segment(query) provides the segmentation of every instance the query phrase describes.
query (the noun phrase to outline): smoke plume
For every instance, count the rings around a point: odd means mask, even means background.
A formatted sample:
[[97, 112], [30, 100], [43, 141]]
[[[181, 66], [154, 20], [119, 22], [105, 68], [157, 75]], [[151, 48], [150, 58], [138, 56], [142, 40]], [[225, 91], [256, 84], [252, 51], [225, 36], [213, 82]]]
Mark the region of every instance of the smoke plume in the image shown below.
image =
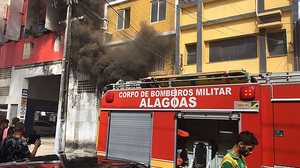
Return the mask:
[[149, 68], [154, 59], [158, 58], [169, 59], [164, 56], [169, 52], [174, 52], [174, 42], [169, 39], [160, 37], [154, 29], [144, 23], [141, 23], [141, 30], [135, 34], [137, 34], [135, 40], [130, 40], [118, 47], [103, 46], [102, 39], [103, 32], [100, 28], [103, 22], [95, 13], [100, 14], [104, 12], [101, 8], [103, 1], [93, 0], [88, 0], [78, 4], [74, 10], [77, 16], [86, 15], [86, 20], [72, 23], [72, 54], [79, 70], [89, 75], [91, 79], [97, 82], [100, 88], [109, 83], [115, 82], [121, 79], [125, 81], [130, 80], [136, 80], [140, 78], [148, 76]]

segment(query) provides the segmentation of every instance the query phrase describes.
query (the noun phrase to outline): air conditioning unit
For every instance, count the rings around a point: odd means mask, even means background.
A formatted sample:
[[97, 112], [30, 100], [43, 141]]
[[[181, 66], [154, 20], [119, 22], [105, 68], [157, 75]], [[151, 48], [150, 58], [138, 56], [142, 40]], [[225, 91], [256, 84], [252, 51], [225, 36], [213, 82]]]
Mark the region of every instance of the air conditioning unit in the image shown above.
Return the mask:
[[257, 14], [258, 24], [258, 28], [269, 28], [282, 27], [282, 25], [283, 25], [281, 20], [282, 14], [281, 10], [275, 10], [273, 11], [272, 11], [260, 13]]

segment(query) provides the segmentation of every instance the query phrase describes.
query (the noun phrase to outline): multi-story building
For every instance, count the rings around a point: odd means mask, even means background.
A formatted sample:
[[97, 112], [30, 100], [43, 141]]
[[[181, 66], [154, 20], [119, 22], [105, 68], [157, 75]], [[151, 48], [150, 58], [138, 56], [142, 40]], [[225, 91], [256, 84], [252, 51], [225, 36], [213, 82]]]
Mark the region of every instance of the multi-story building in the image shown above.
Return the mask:
[[[175, 44], [175, 12], [176, 0], [155, 0], [151, 1], [143, 0], [134, 1], [124, 0], [114, 0], [106, 4], [107, 31], [106, 32], [106, 46], [112, 49], [123, 45], [130, 42], [140, 47], [145, 48], [149, 46], [155, 46], [152, 48], [150, 47], [153, 57], [157, 57], [150, 63], [149, 69], [150, 75], [168, 75], [174, 72]], [[169, 45], [164, 48], [165, 51], [160, 51], [156, 50], [161, 41], [156, 41], [154, 45], [152, 41], [147, 41], [146, 36], [144, 37], [147, 42], [143, 43], [133, 41], [141, 34], [142, 23], [147, 26], [146, 29], [154, 28], [155, 32], [162, 38], [168, 39]], [[142, 53], [140, 57], [143, 57]], [[152, 34], [153, 36], [156, 34]]]
[[[55, 126], [48, 125], [49, 123], [55, 125], [57, 118], [62, 68], [62, 64], [64, 44], [64, 21], [66, 17], [66, 2], [54, 0], [49, 1], [31, 0], [1, 0], [0, 5], [0, 105], [0, 113], [1, 119], [6, 118], [11, 119], [18, 116], [25, 124], [27, 133], [32, 133], [34, 121], [46, 121], [36, 126], [40, 128], [47, 127], [55, 130]], [[78, 147], [95, 149], [97, 121], [97, 100], [96, 87], [95, 83], [91, 82], [86, 75], [78, 72], [74, 68], [70, 71], [68, 108], [67, 115], [66, 142], [69, 147]]]
[[239, 70], [243, 69], [251, 73], [276, 72], [286, 72], [299, 70], [298, 50], [299, 46], [298, 41], [296, 37], [299, 36], [298, 21], [298, 1], [292, 0], [229, 0], [179, 0], [180, 11], [178, 11], [177, 25], [178, 41], [176, 59], [177, 63], [176, 72], [182, 74], [201, 72], [207, 72], [223, 70]]

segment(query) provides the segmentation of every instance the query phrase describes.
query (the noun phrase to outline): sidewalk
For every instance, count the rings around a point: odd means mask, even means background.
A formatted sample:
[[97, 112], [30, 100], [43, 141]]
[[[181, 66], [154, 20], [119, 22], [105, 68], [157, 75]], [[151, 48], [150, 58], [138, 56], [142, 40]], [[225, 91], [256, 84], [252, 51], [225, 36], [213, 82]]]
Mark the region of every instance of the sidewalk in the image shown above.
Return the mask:
[[[54, 154], [55, 153], [54, 150], [55, 138], [53, 137], [42, 137], [41, 139], [42, 143], [37, 152], [36, 156], [41, 156]], [[65, 152], [68, 158], [72, 158], [80, 156], [95, 156], [95, 153], [91, 151], [85, 151], [82, 149], [72, 149], [66, 148]], [[30, 145], [29, 148], [29, 149], [31, 152], [34, 146], [34, 145]]]
[[[37, 152], [36, 156], [40, 156], [54, 154], [54, 137], [42, 137], [41, 139], [41, 143], [42, 143]], [[34, 146], [34, 145], [30, 145], [29, 148], [29, 149], [31, 152], [33, 148]]]

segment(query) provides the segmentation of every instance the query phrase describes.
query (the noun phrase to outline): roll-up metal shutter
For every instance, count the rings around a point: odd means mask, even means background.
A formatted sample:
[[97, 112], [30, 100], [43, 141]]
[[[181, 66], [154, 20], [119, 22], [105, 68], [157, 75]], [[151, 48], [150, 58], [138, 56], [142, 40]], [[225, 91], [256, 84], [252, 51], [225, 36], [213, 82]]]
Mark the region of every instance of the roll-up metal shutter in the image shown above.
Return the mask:
[[137, 113], [115, 112], [111, 112], [110, 119], [110, 124], [108, 142], [108, 153], [107, 155], [109, 159], [121, 159], [133, 161], [143, 163], [149, 166], [150, 160], [151, 142], [152, 124], [152, 120], [151, 113]]

